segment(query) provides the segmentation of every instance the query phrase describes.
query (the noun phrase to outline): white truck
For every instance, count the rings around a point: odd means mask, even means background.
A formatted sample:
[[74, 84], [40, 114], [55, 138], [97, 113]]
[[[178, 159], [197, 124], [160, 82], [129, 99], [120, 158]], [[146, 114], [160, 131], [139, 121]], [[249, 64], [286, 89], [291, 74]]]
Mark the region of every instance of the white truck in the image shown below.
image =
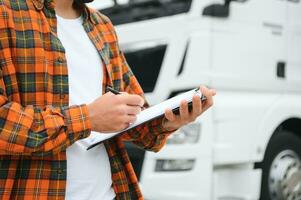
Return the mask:
[[143, 151], [128, 144], [128, 150], [146, 200], [301, 200], [301, 0], [131, 0], [115, 1], [95, 0], [92, 5], [111, 18], [117, 29], [121, 46], [132, 69], [146, 93], [146, 97], [151, 104], [155, 104], [179, 93], [204, 84], [218, 90], [214, 107], [194, 123], [182, 128], [169, 138], [167, 145], [157, 154]]

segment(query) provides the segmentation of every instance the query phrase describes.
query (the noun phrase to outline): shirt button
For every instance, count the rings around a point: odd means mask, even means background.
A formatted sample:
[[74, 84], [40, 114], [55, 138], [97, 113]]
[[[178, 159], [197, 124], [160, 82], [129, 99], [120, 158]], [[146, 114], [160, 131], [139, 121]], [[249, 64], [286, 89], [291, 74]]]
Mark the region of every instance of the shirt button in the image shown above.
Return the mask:
[[65, 99], [66, 95], [64, 94], [60, 94], [59, 97], [60, 95], [60, 99]]
[[60, 63], [64, 63], [64, 58], [60, 57], [58, 57], [57, 61]]
[[63, 175], [63, 169], [58, 169], [57, 172], [57, 174], [61, 175], [62, 173]]

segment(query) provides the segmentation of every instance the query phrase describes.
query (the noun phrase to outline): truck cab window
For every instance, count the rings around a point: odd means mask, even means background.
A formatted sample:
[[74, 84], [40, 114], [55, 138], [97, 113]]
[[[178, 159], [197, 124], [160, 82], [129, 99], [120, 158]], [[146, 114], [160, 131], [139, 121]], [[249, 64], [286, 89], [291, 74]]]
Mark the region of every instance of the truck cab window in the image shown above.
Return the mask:
[[190, 9], [192, 0], [129, 0], [129, 2], [125, 4], [120, 4], [116, 1], [114, 1], [114, 6], [100, 10], [100, 12], [110, 17], [110, 18], [115, 25], [123, 24], [140, 21], [175, 15], [183, 13], [187, 13]]

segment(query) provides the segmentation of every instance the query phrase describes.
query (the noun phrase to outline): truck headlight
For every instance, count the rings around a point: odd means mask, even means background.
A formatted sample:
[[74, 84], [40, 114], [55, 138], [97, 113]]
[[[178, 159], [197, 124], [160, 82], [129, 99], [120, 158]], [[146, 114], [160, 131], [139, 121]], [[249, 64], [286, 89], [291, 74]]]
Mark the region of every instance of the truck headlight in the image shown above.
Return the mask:
[[189, 124], [181, 128], [169, 136], [168, 141], [167, 139], [167, 144], [188, 144], [197, 143], [199, 139], [200, 135], [201, 127], [200, 123], [191, 123], [193, 124]]
[[157, 160], [156, 163], [155, 171], [158, 172], [166, 172], [171, 171], [169, 172], [180, 171], [188, 171], [193, 169], [195, 162], [195, 160], [193, 159], [177, 159], [173, 160]]

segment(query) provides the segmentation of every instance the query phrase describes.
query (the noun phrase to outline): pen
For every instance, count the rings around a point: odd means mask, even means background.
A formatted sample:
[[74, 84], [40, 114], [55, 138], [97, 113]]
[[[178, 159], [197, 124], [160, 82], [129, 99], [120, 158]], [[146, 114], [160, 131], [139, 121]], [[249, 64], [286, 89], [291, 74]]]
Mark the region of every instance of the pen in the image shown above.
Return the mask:
[[[107, 86], [109, 87], [106, 87], [106, 90], [109, 92], [111, 92], [116, 95], [122, 94], [120, 92], [116, 90], [111, 87]], [[143, 111], [144, 107], [142, 106], [139, 106]]]
[[113, 93], [113, 94], [117, 95], [122, 94], [120, 92], [116, 90], [111, 87], [106, 87], [106, 90]]

